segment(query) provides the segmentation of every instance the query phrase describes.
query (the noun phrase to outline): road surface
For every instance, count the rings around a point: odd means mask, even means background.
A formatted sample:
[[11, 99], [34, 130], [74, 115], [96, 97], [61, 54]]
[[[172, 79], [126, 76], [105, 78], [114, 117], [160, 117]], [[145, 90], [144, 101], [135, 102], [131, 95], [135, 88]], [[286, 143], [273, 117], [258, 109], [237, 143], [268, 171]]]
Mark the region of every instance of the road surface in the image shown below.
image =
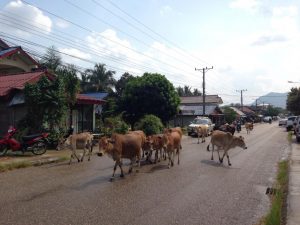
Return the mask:
[[[6, 225], [13, 224], [44, 224], [81, 224], [122, 225], [126, 224], [135, 225], [157, 225], [184, 224], [191, 225], [195, 224], [204, 225], [253, 225], [268, 211], [269, 200], [265, 193], [267, 187], [271, 187], [276, 175], [277, 163], [282, 157], [286, 157], [289, 148], [286, 131], [275, 123], [256, 125], [249, 136], [244, 130], [239, 134], [245, 137], [248, 150], [237, 148], [229, 151], [232, 166], [228, 167], [226, 156], [223, 165], [220, 165], [215, 154], [215, 161], [210, 161], [211, 153], [205, 150], [209, 140], [203, 144], [197, 144], [197, 138], [184, 137], [181, 158], [181, 163], [168, 170], [166, 161], [152, 165], [143, 165], [140, 172], [127, 175], [124, 179], [117, 177], [114, 182], [109, 182], [113, 167], [113, 161], [107, 157], [101, 158], [95, 155], [91, 158], [91, 162], [75, 163], [69, 166], [67, 162], [0, 173], [0, 224]], [[120, 171], [116, 170], [118, 176]], [[126, 165], [125, 170], [129, 170]]]

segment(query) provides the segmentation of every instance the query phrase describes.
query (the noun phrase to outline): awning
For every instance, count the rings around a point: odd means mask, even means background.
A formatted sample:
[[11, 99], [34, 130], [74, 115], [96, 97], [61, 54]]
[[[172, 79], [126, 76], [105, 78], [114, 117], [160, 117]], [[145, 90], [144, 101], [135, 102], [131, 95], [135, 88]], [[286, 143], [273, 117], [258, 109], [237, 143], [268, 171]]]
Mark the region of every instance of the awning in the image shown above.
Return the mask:
[[100, 105], [105, 103], [107, 101], [100, 99], [99, 99], [83, 94], [78, 94], [76, 98], [77, 100], [76, 104], [91, 104]]

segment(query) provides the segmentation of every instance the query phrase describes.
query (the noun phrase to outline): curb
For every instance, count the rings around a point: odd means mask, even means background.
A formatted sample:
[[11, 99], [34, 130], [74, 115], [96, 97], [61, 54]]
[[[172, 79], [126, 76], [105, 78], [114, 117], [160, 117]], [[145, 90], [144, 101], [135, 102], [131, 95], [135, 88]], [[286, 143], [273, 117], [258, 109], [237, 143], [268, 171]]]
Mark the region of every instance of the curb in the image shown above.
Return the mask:
[[299, 225], [300, 223], [300, 149], [299, 145], [295, 144], [292, 144], [292, 148], [290, 160], [289, 182], [289, 188], [287, 204], [287, 221], [286, 225]]
[[29, 162], [33, 165], [31, 166], [41, 166], [47, 164], [56, 163], [68, 160], [65, 156], [65, 158], [63, 157], [54, 157], [45, 159], [33, 160]]

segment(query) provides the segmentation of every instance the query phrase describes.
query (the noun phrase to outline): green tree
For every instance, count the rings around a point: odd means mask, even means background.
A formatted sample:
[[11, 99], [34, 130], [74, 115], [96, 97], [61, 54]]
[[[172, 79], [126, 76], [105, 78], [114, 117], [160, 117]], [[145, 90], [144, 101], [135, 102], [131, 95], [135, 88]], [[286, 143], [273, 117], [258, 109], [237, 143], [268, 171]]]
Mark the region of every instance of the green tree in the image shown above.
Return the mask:
[[116, 91], [116, 94], [119, 99], [122, 96], [123, 92], [125, 89], [126, 85], [130, 80], [134, 78], [134, 76], [126, 72], [127, 73], [124, 73], [116, 83], [115, 87]]
[[299, 115], [300, 113], [300, 88], [294, 88], [296, 87], [290, 89], [292, 90], [288, 93], [287, 102], [287, 109], [295, 115]]
[[122, 96], [121, 102], [121, 106], [124, 112], [123, 116], [131, 125], [133, 128], [134, 123], [147, 114], [152, 114], [160, 118], [165, 125], [172, 117], [176, 115], [178, 108], [180, 100], [178, 95], [173, 85], [167, 80], [165, 76], [158, 74], [145, 73], [142, 77], [138, 77], [130, 79], [126, 86]]
[[37, 132], [42, 130], [44, 125], [48, 125], [51, 131], [55, 127], [60, 127], [61, 123], [65, 118], [66, 113], [67, 105], [63, 80], [60, 78], [55, 79], [54, 81], [50, 81], [45, 75], [35, 84], [26, 84], [24, 92], [25, 94], [25, 100], [27, 108], [27, 114], [26, 118], [27, 122], [30, 127], [32, 132], [36, 131]]
[[151, 115], [146, 115], [138, 121], [135, 125], [135, 130], [143, 130], [144, 132], [147, 136], [150, 135], [157, 134], [161, 133], [163, 129], [163, 125], [161, 121], [157, 116]]
[[223, 110], [222, 108], [225, 117], [225, 121], [228, 123], [232, 123], [236, 118], [237, 114], [234, 110], [227, 106], [225, 106], [224, 108], [223, 106]]
[[107, 70], [105, 66], [105, 64], [103, 64], [97, 63], [99, 64], [95, 64], [94, 69], [87, 69], [82, 77], [83, 79], [83, 77], [88, 80], [86, 87], [82, 88], [86, 91], [95, 92], [104, 91], [108, 92], [112, 92], [112, 89], [115, 85], [116, 81], [113, 76], [115, 73], [115, 71]]
[[52, 46], [48, 48], [45, 55], [44, 55], [42, 60], [40, 62], [41, 65], [48, 68], [48, 69], [54, 73], [57, 71], [62, 64], [62, 60], [60, 55], [57, 49], [53, 46]]
[[75, 66], [76, 65], [68, 65], [70, 66], [62, 67], [57, 70], [56, 74], [60, 77], [62, 78], [64, 85], [65, 93], [68, 104], [71, 108], [76, 102], [76, 97], [80, 90], [80, 81], [77, 75], [78, 71]]
[[266, 110], [265, 112], [265, 116], [266, 115], [274, 117], [272, 116], [279, 116], [277, 115], [281, 112], [280, 108], [271, 106], [272, 105], [269, 105]]
[[193, 96], [201, 96], [202, 94], [196, 87], [193, 91]]

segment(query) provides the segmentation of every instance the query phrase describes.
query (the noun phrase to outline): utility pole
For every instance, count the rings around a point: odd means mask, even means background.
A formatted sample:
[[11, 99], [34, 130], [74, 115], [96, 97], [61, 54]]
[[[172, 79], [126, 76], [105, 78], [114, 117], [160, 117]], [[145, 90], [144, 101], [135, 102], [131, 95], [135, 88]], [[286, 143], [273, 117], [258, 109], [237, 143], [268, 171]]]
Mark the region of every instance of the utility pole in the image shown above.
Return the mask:
[[207, 67], [200, 69], [195, 68], [195, 71], [201, 71], [202, 69], [203, 77], [203, 86], [202, 84], [203, 88], [203, 92], [202, 94], [203, 100], [203, 116], [205, 116], [205, 72], [211, 69], [213, 69], [213, 65], [212, 67], [208, 68]]
[[237, 90], [235, 91], [240, 92], [241, 96], [241, 110], [243, 110], [243, 92], [246, 91], [247, 91], [247, 89], [243, 89], [241, 90]]

